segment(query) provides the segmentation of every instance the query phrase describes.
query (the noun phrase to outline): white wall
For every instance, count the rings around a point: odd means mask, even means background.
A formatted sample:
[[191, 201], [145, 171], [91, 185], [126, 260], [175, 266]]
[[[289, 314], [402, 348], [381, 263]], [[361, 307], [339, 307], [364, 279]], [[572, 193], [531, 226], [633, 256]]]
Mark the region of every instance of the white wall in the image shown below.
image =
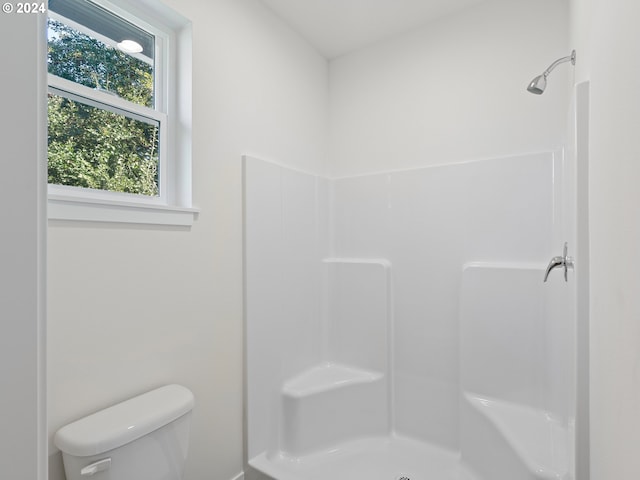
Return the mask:
[[591, 480], [640, 477], [640, 458], [636, 453], [640, 441], [640, 299], [638, 292], [640, 285], [640, 251], [640, 217], [637, 212], [640, 201], [640, 162], [640, 94], [638, 88], [640, 73], [640, 36], [638, 32], [640, 4], [623, 0], [574, 0], [572, 4], [573, 37], [587, 53], [585, 66], [580, 70], [578, 80], [591, 80], [591, 92], [589, 190], [591, 278], [591, 353]]
[[[82, 223], [49, 222], [49, 425], [51, 434], [69, 421], [159, 385], [172, 382], [182, 383], [194, 392], [196, 399], [186, 480], [231, 479], [242, 469], [242, 222], [241, 155], [248, 153], [314, 172], [324, 172], [327, 98], [327, 63], [255, 0], [166, 0], [166, 4], [193, 21], [193, 176], [194, 204], [202, 210], [191, 230], [166, 228]], [[51, 480], [61, 479], [59, 455], [52, 450]]]
[[3, 173], [0, 179], [0, 266], [0, 432], [0, 477], [18, 480], [44, 480], [46, 476], [46, 427], [44, 342], [45, 336], [45, 292], [44, 287], [46, 227], [45, 220], [45, 187], [46, 109], [45, 105], [44, 22], [42, 15], [24, 15], [2, 13], [0, 17], [2, 40], [20, 48], [6, 46], [0, 50], [0, 64], [2, 68], [2, 113], [0, 117], [0, 155]]
[[569, 29], [572, 48], [575, 48], [579, 57], [576, 62], [575, 71], [575, 84], [590, 79], [592, 49], [591, 45], [593, 40], [592, 29], [592, 5], [596, 0], [569, 0], [570, 12], [570, 22]]
[[562, 145], [568, 102], [567, 88], [568, 68], [558, 68], [550, 78], [548, 88], [543, 96], [535, 96], [526, 92], [527, 84], [557, 58], [568, 55], [568, 8], [565, 0], [540, 0], [533, 6], [526, 0], [491, 0], [454, 15], [443, 18], [398, 38], [339, 58], [331, 62], [331, 174], [337, 176], [455, 162], [465, 160], [553, 150]]

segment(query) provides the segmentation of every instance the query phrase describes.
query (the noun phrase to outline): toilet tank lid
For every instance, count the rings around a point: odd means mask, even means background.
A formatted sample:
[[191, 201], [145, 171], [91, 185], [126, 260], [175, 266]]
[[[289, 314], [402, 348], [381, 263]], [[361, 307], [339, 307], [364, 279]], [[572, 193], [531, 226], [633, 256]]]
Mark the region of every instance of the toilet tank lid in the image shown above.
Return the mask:
[[182, 386], [173, 384], [159, 388], [122, 402], [83, 418], [61, 428], [54, 437], [54, 444], [64, 453], [76, 456], [88, 456], [100, 454], [126, 444], [164, 426], [191, 411], [194, 405], [194, 396], [190, 390]]

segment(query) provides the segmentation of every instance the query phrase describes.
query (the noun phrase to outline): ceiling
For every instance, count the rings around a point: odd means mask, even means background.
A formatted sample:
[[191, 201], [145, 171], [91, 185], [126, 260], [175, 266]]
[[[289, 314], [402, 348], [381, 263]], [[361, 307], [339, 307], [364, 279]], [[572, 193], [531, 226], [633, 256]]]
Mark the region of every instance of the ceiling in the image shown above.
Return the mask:
[[260, 0], [265, 4], [328, 58], [333, 58], [373, 43], [393, 36], [417, 27], [437, 18], [478, 3], [484, 0]]

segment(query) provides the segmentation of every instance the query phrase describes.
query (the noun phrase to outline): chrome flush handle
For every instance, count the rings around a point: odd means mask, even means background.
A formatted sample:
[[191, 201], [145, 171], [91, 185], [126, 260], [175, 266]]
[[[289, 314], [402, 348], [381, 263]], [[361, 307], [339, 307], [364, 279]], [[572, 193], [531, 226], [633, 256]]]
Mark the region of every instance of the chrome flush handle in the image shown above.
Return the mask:
[[568, 280], [568, 268], [574, 269], [574, 259], [568, 256], [568, 245], [565, 241], [562, 256], [557, 256], [552, 258], [546, 270], [544, 278], [544, 282], [548, 282], [547, 281], [550, 271], [558, 267], [564, 267], [564, 274], [565, 282], [569, 281]]

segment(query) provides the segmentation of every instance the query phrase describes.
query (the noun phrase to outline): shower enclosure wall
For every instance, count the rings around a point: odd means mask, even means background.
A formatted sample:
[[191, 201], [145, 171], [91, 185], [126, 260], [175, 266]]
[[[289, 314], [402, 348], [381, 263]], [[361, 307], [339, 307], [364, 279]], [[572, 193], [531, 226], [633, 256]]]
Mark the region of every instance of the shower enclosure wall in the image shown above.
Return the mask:
[[482, 160], [443, 166], [335, 179], [319, 177], [248, 157], [244, 159], [245, 245], [246, 395], [247, 459], [253, 473], [282, 480], [349, 479], [411, 479], [526, 480], [574, 478], [575, 352], [574, 271], [566, 284], [560, 271], [552, 271], [547, 284], [542, 282], [548, 259], [561, 253], [564, 240], [574, 245], [573, 160], [560, 151]]

